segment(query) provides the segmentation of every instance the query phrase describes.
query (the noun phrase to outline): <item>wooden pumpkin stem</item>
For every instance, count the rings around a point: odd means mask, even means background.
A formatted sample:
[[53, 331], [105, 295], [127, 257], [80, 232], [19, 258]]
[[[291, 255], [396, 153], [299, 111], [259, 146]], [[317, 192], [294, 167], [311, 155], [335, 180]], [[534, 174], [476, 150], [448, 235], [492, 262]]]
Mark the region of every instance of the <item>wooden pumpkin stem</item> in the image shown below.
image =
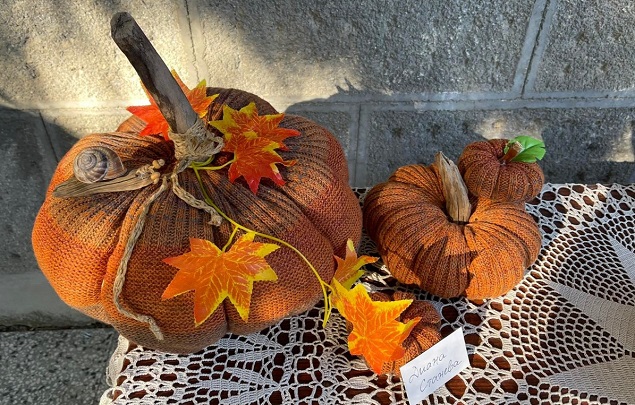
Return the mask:
[[440, 152], [435, 155], [435, 162], [440, 174], [444, 197], [446, 201], [446, 211], [454, 223], [464, 224], [468, 222], [471, 215], [471, 205], [469, 201], [467, 188], [462, 178], [458, 169], [455, 164]]
[[111, 21], [111, 35], [114, 41], [128, 59], [138, 74], [143, 84], [155, 101], [159, 109], [174, 132], [185, 134], [196, 122], [198, 117], [164, 62], [139, 26], [131, 15], [125, 12], [121, 12], [114, 15]]
[[510, 162], [512, 159], [516, 157], [519, 153], [523, 151], [523, 147], [521, 143], [516, 141], [510, 144], [508, 150], [504, 155], [499, 161], [503, 164]]

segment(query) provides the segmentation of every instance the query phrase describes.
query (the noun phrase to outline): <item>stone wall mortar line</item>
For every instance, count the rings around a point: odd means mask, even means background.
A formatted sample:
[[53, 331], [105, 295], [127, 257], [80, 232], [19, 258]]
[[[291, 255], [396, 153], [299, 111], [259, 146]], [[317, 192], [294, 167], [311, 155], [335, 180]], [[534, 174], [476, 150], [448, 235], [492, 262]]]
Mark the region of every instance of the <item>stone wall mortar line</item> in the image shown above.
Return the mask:
[[188, 1], [186, 0], [182, 0], [178, 5], [178, 13], [177, 17], [181, 39], [184, 45], [190, 54], [193, 63], [188, 65], [186, 68], [188, 71], [188, 77], [195, 77], [198, 83], [201, 80], [199, 76], [196, 53], [195, 52], [195, 45], [193, 41], [191, 22], [191, 17], [189, 12]]
[[105, 115], [126, 114], [127, 112], [125, 108], [117, 107], [107, 107], [103, 108], [55, 108], [33, 109], [22, 109], [21, 111], [43, 112], [45, 118], [56, 118], [62, 116], [75, 115], [96, 116]]
[[[466, 109], [521, 108], [627, 108], [635, 106], [635, 91], [623, 92], [603, 92], [587, 91], [578, 92], [537, 93], [525, 98], [507, 98], [503, 97], [482, 99], [432, 100], [411, 100], [393, 99], [371, 100], [361, 103], [355, 99], [350, 100], [326, 101], [317, 101], [293, 108], [288, 112], [293, 115], [295, 110], [300, 111], [323, 112], [347, 112], [351, 106], [367, 106], [372, 109], [388, 110], [405, 108], [410, 109], [455, 109], [462, 110]], [[44, 104], [14, 107], [5, 111], [17, 110], [34, 113], [45, 112], [47, 116], [56, 116], [73, 114], [92, 115], [124, 113], [127, 106], [140, 104], [133, 102], [128, 102], [118, 105], [106, 104], [99, 106], [92, 106], [86, 107], [73, 103], [65, 103], [53, 105]], [[0, 108], [0, 114], [6, 109]]]
[[6, 107], [23, 111], [44, 110], [48, 110], [97, 109], [114, 109], [116, 108], [125, 110], [128, 106], [139, 105], [148, 105], [149, 103], [147, 98], [141, 99], [119, 100], [97, 101], [86, 102], [80, 101], [41, 102], [31, 103], [17, 103]]
[[543, 21], [547, 6], [547, 0], [536, 0], [528, 25], [522, 50], [515, 74], [512, 92], [521, 95], [523, 92], [533, 57], [543, 25]]
[[[50, 133], [47, 127], [46, 122], [41, 112], [35, 114], [38, 118], [38, 122], [34, 136], [35, 136], [37, 145], [43, 158], [43, 164], [42, 169], [47, 183], [51, 179], [56, 168], [57, 167], [58, 159], [56, 155]], [[45, 190], [41, 190], [43, 194], [46, 193], [47, 184], [45, 186]]]
[[204, 61], [205, 49], [205, 44], [202, 26], [199, 16], [200, 15], [198, 1], [196, 0], [185, 0], [188, 11], [188, 18], [189, 22], [191, 39], [192, 43], [198, 81], [204, 80], [204, 79], [208, 81], [208, 86], [214, 84], [211, 80], [209, 69]]
[[523, 98], [528, 99], [564, 99], [568, 98], [589, 99], [609, 98], [616, 99], [622, 99], [635, 98], [635, 89], [628, 89], [626, 90], [617, 91], [605, 90], [592, 90], [570, 91], [535, 92], [527, 92]]
[[290, 114], [296, 114], [296, 112], [308, 111], [315, 112], [350, 112], [351, 108], [355, 108], [359, 103], [334, 102], [325, 100], [323, 101], [308, 102], [300, 105], [293, 105], [288, 107], [285, 111]]
[[368, 105], [360, 105], [359, 116], [357, 147], [356, 160], [355, 177], [352, 183], [356, 186], [367, 184], [367, 178], [368, 142], [368, 138], [370, 135], [370, 121], [371, 111]]
[[360, 138], [362, 135], [360, 132], [360, 115], [361, 105], [355, 105], [350, 108], [349, 138], [349, 144], [347, 150], [349, 174], [349, 181], [352, 185], [356, 184], [357, 166], [358, 159]]
[[558, 109], [570, 109], [593, 108], [601, 109], [614, 108], [631, 108], [635, 107], [635, 99], [601, 99], [547, 99], [533, 100], [529, 99], [511, 100], [487, 101], [469, 101], [438, 103], [432, 102], [418, 102], [410, 104], [393, 104], [393, 107], [389, 107], [385, 104], [375, 104], [373, 109], [382, 110], [402, 109], [404, 105], [409, 109], [422, 111], [431, 110], [437, 111], [442, 110], [456, 111], [465, 110], [490, 110], [537, 109], [545, 108]]
[[[510, 99], [519, 98], [519, 95], [511, 92], [443, 92], [441, 93], [411, 93], [389, 94], [372, 94], [349, 96], [336, 96], [325, 102], [341, 104], [346, 103], [390, 102], [429, 101], [477, 100], [503, 99]], [[268, 97], [260, 96], [265, 98], [269, 103], [275, 106], [280, 105], [289, 107], [295, 104], [320, 104], [326, 101], [316, 100], [307, 100], [302, 98], [288, 97]]]
[[522, 91], [523, 96], [533, 93], [537, 77], [544, 54], [549, 43], [550, 32], [554, 16], [558, 7], [558, 0], [548, 0], [544, 15], [538, 36], [536, 40], [536, 46], [533, 53], [532, 58], [524, 85]]
[[[411, 103], [461, 103], [520, 102], [534, 102], [572, 100], [589, 101], [593, 102], [603, 99], [609, 103], [618, 102], [630, 102], [635, 101], [635, 90], [627, 90], [625, 91], [589, 91], [567, 92], [528, 93], [521, 98], [508, 93], [499, 93], [475, 94], [465, 93], [450, 97], [443, 94], [432, 96], [409, 95], [369, 97], [362, 98], [358, 97], [344, 98], [332, 101], [283, 101], [279, 99], [269, 100], [272, 105], [290, 105], [290, 114], [294, 110], [303, 110], [319, 112], [338, 111], [347, 111], [349, 105], [367, 104], [371, 105], [380, 104]], [[76, 110], [83, 111], [92, 110], [99, 111], [120, 110], [124, 111], [130, 105], [148, 105], [147, 100], [121, 100], [117, 101], [98, 102], [87, 105], [81, 102], [34, 103], [10, 106], [0, 106], [25, 111], [38, 111], [42, 110], [53, 111]], [[294, 103], [303, 103], [299, 106], [295, 106]]]
[[[468, 110], [527, 109], [554, 108], [554, 109], [605, 108], [635, 108], [635, 98], [581, 98], [569, 97], [571, 98], [520, 99], [474, 100], [442, 101], [387, 102], [368, 102], [359, 104], [363, 109], [371, 111], [437, 111], [441, 110], [456, 111]], [[329, 110], [329, 102], [324, 102], [324, 107], [311, 106], [303, 107], [302, 111], [328, 112], [337, 110]]]

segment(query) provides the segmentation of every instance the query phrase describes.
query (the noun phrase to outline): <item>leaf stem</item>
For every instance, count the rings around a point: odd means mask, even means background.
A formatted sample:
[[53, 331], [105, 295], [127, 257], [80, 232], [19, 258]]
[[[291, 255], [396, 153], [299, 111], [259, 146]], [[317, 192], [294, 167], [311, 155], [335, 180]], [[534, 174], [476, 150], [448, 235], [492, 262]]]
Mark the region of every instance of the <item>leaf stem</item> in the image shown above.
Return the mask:
[[234, 226], [233, 230], [228, 239], [226, 243], [222, 249], [222, 252], [225, 252], [233, 240], [239, 228]]
[[[306, 263], [317, 279], [320, 285], [324, 297], [325, 313], [325, 317], [323, 324], [324, 327], [331, 311], [331, 306], [327, 291], [331, 289], [330, 285], [325, 282], [321, 277], [318, 272], [305, 255], [292, 245], [285, 241], [270, 235], [258, 232], [242, 225], [233, 220], [224, 213], [210, 198], [204, 186], [199, 171], [206, 168], [193, 166], [189, 166], [193, 169], [205, 201], [220, 215], [234, 226], [234, 230], [230, 239], [234, 236], [236, 231], [239, 229], [249, 233], [253, 233], [257, 236], [276, 242], [290, 249], [294, 252]], [[229, 245], [229, 240], [223, 250]]]
[[220, 170], [231, 164], [235, 162], [235, 159], [233, 159], [229, 161], [220, 166], [200, 166], [196, 165], [195, 167], [192, 163], [191, 167], [196, 170], [209, 170], [213, 171]]
[[190, 165], [192, 168], [196, 167], [196, 168], [200, 167], [205, 166], [211, 163], [215, 157], [216, 156], [210, 156], [206, 161], [202, 162], [194, 162], [190, 163]]

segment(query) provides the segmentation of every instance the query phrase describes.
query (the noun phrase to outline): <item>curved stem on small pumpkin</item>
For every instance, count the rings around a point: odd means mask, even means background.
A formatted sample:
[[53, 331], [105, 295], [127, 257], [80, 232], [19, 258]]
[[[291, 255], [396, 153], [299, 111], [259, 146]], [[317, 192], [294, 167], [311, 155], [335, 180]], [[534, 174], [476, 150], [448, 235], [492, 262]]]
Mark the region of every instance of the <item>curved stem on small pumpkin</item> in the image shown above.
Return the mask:
[[290, 249], [300, 257], [307, 265], [314, 274], [318, 281], [322, 290], [324, 300], [325, 310], [325, 319], [323, 324], [325, 324], [327, 319], [326, 314], [330, 314], [331, 310], [330, 301], [328, 297], [327, 289], [331, 291], [331, 287], [322, 279], [317, 270], [306, 257], [305, 255], [292, 245], [279, 238], [253, 230], [242, 225], [233, 220], [228, 216], [212, 201], [203, 184], [199, 171], [202, 168], [190, 166], [194, 171], [194, 172], [204, 199], [215, 211], [234, 226], [234, 230], [229, 240], [223, 250], [225, 250], [238, 229], [242, 230], [249, 233], [253, 233], [257, 236], [273, 241]]
[[435, 157], [435, 162], [439, 171], [440, 176], [443, 189], [443, 194], [446, 201], [446, 212], [451, 218], [453, 222], [463, 224], [468, 222], [471, 215], [471, 205], [469, 201], [467, 188], [456, 165], [450, 160], [444, 156], [442, 152], [438, 152]]
[[509, 143], [507, 152], [498, 160], [503, 164], [509, 163], [513, 159], [521, 152], [523, 151], [523, 147], [521, 143], [517, 141], [516, 141]]

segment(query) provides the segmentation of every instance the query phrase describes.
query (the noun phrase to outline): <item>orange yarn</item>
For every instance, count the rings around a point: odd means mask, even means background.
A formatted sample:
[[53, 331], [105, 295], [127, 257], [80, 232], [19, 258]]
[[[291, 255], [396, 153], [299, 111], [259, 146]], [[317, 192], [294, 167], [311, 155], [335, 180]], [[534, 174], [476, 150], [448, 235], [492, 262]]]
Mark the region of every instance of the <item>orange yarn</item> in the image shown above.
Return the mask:
[[[202, 238], [223, 246], [233, 229], [226, 220], [218, 227], [208, 225], [209, 214], [189, 206], [171, 192], [161, 193], [149, 208], [142, 231], [130, 258], [120, 301], [127, 310], [154, 318], [165, 337], [159, 341], [149, 330], [147, 324], [122, 315], [113, 302], [113, 283], [127, 240], [146, 199], [159, 188], [160, 183], [139, 190], [62, 199], [53, 197], [51, 193], [56, 186], [73, 175], [73, 159], [83, 148], [100, 145], [110, 146], [129, 168], [150, 164], [154, 159], [165, 159], [166, 165], [160, 172], [170, 173], [175, 164], [173, 144], [156, 137], [138, 137], [139, 121], [134, 116], [119, 127], [118, 132], [90, 135], [78, 141], [61, 161], [54, 175], [34, 226], [32, 238], [35, 255], [42, 270], [64, 302], [88, 315], [114, 326], [122, 335], [143, 346], [171, 352], [193, 352], [213, 343], [228, 332], [247, 334], [260, 330], [283, 318], [310, 309], [323, 296], [316, 278], [300, 257], [289, 249], [281, 248], [266, 258], [279, 277], [276, 283], [254, 283], [248, 323], [244, 322], [227, 299], [200, 327], [194, 327], [192, 292], [162, 302], [161, 295], [178, 270], [162, 261], [166, 257], [177, 256], [189, 250], [189, 237]], [[213, 201], [231, 218], [248, 227], [284, 240], [299, 249], [311, 262], [324, 280], [331, 280], [335, 269], [333, 255], [344, 256], [348, 238], [358, 243], [361, 236], [361, 211], [356, 197], [348, 185], [348, 169], [341, 146], [327, 130], [302, 117], [286, 115], [280, 126], [299, 130], [302, 135], [285, 140], [288, 150], [280, 152], [285, 160], [296, 159], [297, 165], [281, 169], [287, 184], [279, 188], [267, 180], [261, 183], [258, 194], [254, 195], [240, 178], [235, 185], [229, 182], [226, 171], [202, 171], [203, 182]], [[275, 109], [265, 101], [251, 94], [236, 90], [208, 88], [207, 95], [220, 93], [209, 109], [206, 121], [220, 119], [224, 103], [238, 110], [254, 100], [260, 114], [276, 114]], [[179, 174], [179, 185], [199, 199], [203, 199], [193, 172], [186, 170]]]
[[504, 149], [509, 141], [505, 139], [493, 139], [488, 141], [480, 141], [472, 143], [465, 148], [460, 157], [457, 165], [461, 174], [470, 193], [478, 197], [482, 197], [498, 201], [529, 201], [541, 191], [544, 181], [543, 171], [537, 163], [509, 162], [503, 163], [499, 160], [504, 156]]
[[412, 303], [401, 315], [397, 320], [401, 322], [406, 323], [415, 318], [422, 318], [419, 322], [413, 329], [410, 334], [404, 341], [402, 345], [405, 350], [405, 354], [401, 359], [391, 362], [385, 362], [382, 368], [381, 374], [394, 374], [399, 377], [401, 376], [400, 368], [428, 349], [441, 340], [441, 336], [440, 329], [441, 319], [439, 314], [432, 304], [426, 301], [417, 300], [414, 294], [400, 291], [396, 291], [391, 294], [384, 292], [375, 292], [370, 295], [374, 301], [394, 301], [412, 299]]
[[445, 201], [437, 167], [433, 164], [427, 167], [420, 165], [405, 166], [397, 170], [387, 182], [375, 186], [367, 195], [364, 205], [364, 225], [369, 235], [377, 244], [378, 250], [393, 275], [402, 283], [413, 284], [438, 296], [447, 298], [464, 295], [471, 299], [480, 299], [498, 296], [507, 292], [521, 280], [524, 271], [537, 257], [541, 244], [541, 235], [533, 218], [525, 212], [523, 203], [499, 203], [483, 198], [473, 200], [473, 210], [467, 224], [452, 223], [445, 210]]

